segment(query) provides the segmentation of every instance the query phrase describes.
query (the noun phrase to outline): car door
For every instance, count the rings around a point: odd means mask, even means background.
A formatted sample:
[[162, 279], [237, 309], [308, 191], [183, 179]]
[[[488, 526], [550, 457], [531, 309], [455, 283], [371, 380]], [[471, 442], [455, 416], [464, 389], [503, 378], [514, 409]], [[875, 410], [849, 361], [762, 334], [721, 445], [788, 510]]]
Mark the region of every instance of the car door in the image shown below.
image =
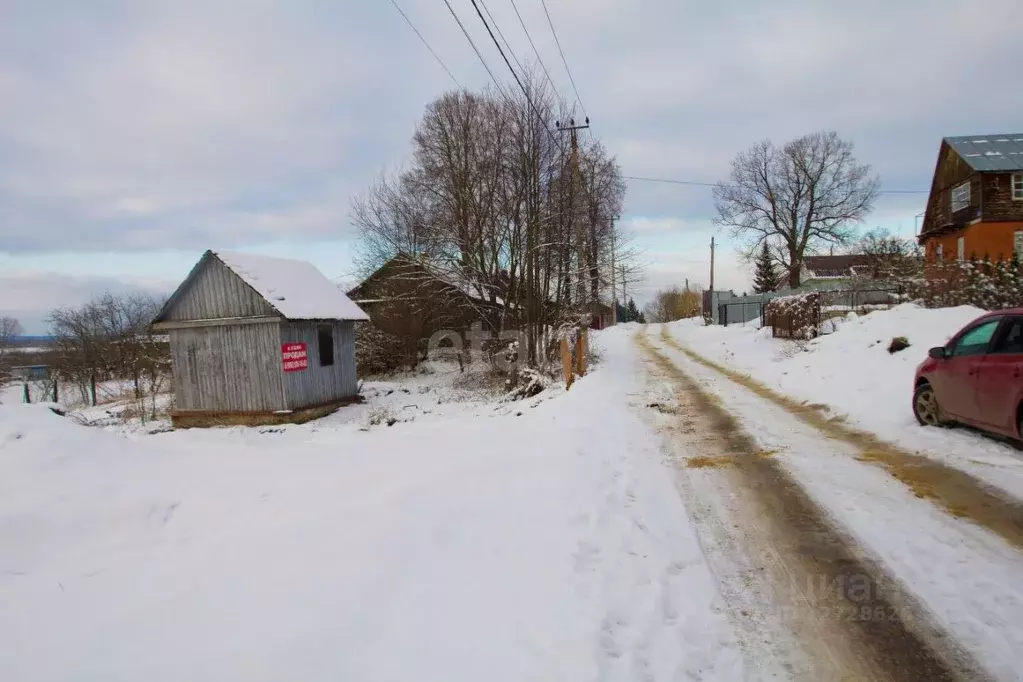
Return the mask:
[[930, 379], [942, 411], [949, 417], [965, 422], [980, 423], [980, 409], [977, 398], [977, 389], [979, 370], [997, 329], [1003, 317], [987, 318], [964, 330], [946, 347], [946, 358], [938, 363]]
[[1016, 409], [1023, 385], [1023, 316], [1012, 316], [1007, 319], [996, 335], [989, 353], [985, 355], [979, 370], [977, 393], [979, 417], [985, 425], [1006, 435], [1016, 436]]

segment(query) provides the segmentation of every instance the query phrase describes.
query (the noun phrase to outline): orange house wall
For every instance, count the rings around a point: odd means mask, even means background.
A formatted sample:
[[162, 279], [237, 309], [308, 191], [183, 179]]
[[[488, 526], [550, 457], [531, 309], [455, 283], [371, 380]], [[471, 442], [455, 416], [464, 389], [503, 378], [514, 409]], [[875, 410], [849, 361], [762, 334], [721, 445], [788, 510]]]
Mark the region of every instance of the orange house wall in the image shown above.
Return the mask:
[[929, 259], [935, 259], [937, 244], [942, 244], [944, 261], [956, 260], [957, 254], [957, 241], [959, 237], [965, 237], [964, 245], [965, 249], [964, 258], [969, 259], [974, 255], [980, 260], [986, 255], [992, 260], [1008, 259], [1014, 250], [1014, 232], [1023, 231], [1023, 221], [991, 222], [974, 224], [956, 231], [927, 239], [925, 255]]

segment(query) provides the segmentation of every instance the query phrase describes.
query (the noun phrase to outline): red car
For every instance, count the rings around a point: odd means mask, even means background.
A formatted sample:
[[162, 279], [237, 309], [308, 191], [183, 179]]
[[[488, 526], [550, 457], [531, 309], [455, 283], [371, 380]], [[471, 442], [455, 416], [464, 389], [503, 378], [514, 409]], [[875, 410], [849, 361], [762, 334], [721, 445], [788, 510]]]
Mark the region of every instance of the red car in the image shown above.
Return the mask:
[[928, 358], [916, 369], [913, 412], [922, 425], [941, 425], [959, 422], [1014, 439], [1023, 439], [1023, 308], [988, 313], [975, 320], [961, 330], [944, 346], [929, 349]]

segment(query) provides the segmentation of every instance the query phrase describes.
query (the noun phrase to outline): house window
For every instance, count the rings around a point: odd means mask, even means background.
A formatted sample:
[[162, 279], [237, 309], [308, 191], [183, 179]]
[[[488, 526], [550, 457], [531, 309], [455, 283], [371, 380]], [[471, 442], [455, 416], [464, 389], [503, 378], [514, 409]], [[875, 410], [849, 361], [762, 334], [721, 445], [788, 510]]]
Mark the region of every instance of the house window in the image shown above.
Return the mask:
[[960, 236], [957, 240], [957, 260], [961, 262], [965, 259], [965, 237]]
[[1011, 175], [1012, 195], [1013, 200], [1023, 200], [1023, 173], [1019, 173]]
[[943, 244], [938, 243], [935, 248], [935, 254], [936, 260], [940, 262], [943, 261]]
[[322, 325], [317, 328], [318, 353], [320, 366], [332, 366], [334, 363], [334, 345], [333, 328], [328, 325]]
[[951, 194], [951, 212], [955, 213], [970, 206], [970, 183], [966, 182], [953, 188]]

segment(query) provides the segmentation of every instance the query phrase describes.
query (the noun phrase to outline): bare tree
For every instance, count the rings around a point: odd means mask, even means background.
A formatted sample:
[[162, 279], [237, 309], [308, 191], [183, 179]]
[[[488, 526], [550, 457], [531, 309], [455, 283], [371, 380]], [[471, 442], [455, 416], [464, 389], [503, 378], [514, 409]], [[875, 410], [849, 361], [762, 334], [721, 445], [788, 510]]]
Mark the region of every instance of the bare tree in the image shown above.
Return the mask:
[[845, 245], [854, 238], [853, 225], [863, 220], [872, 208], [879, 182], [869, 165], [858, 164], [853, 155], [853, 144], [840, 139], [836, 132], [819, 132], [795, 139], [779, 149], [767, 140], [736, 156], [732, 163], [729, 183], [719, 183], [714, 189], [717, 212], [716, 223], [731, 228], [732, 235], [742, 243], [745, 257], [752, 258], [766, 242], [775, 260], [786, 269], [790, 288], [800, 285], [800, 272], [804, 256], [828, 245]]
[[0, 319], [0, 373], [4, 372], [7, 367], [7, 357], [15, 337], [23, 333], [22, 327], [18, 319], [8, 316], [2, 316]]
[[853, 252], [867, 257], [867, 267], [870, 278], [876, 280], [902, 279], [919, 275], [923, 265], [921, 249], [915, 239], [903, 239], [892, 234], [884, 228], [878, 228], [867, 232], [854, 245]]
[[20, 335], [23, 331], [20, 322], [15, 318], [3, 315], [0, 319], [0, 387], [2, 387], [4, 382], [7, 378], [8, 363], [8, 358], [13, 342], [14, 337]]
[[687, 289], [675, 286], [660, 290], [655, 294], [653, 299], [645, 305], [643, 311], [647, 321], [662, 323], [699, 316], [701, 309], [701, 295], [702, 289], [698, 284]]
[[[612, 223], [622, 207], [625, 189], [617, 163], [597, 141], [570, 147], [568, 140], [554, 137], [555, 121], [569, 119], [574, 114], [560, 103], [544, 78], [527, 72], [522, 80], [527, 94], [510, 95], [496, 90], [446, 93], [428, 106], [413, 139], [413, 161], [400, 174], [383, 179], [356, 200], [351, 218], [359, 233], [359, 265], [365, 276], [395, 257], [415, 264], [405, 278], [427, 277], [430, 282], [401, 282], [400, 290], [413, 293], [425, 289], [433, 293], [430, 306], [416, 306], [422, 314], [437, 317], [446, 305], [464, 305], [464, 292], [500, 310], [494, 331], [514, 328], [523, 332], [520, 347], [532, 365], [546, 360], [553, 331], [564, 323], [581, 324], [595, 301], [610, 303], [612, 273], [638, 279], [636, 252]], [[436, 289], [434, 279], [454, 284], [450, 299]]]
[[49, 317], [50, 330], [55, 340], [56, 372], [63, 380], [77, 386], [82, 400], [96, 404], [96, 383], [111, 379], [130, 381], [135, 400], [141, 401], [150, 389], [158, 390], [163, 382], [155, 375], [167, 369], [166, 347], [150, 332], [149, 325], [162, 305], [161, 301], [147, 294], [139, 293], [116, 296], [108, 292], [77, 308], [60, 308], [52, 311]]

